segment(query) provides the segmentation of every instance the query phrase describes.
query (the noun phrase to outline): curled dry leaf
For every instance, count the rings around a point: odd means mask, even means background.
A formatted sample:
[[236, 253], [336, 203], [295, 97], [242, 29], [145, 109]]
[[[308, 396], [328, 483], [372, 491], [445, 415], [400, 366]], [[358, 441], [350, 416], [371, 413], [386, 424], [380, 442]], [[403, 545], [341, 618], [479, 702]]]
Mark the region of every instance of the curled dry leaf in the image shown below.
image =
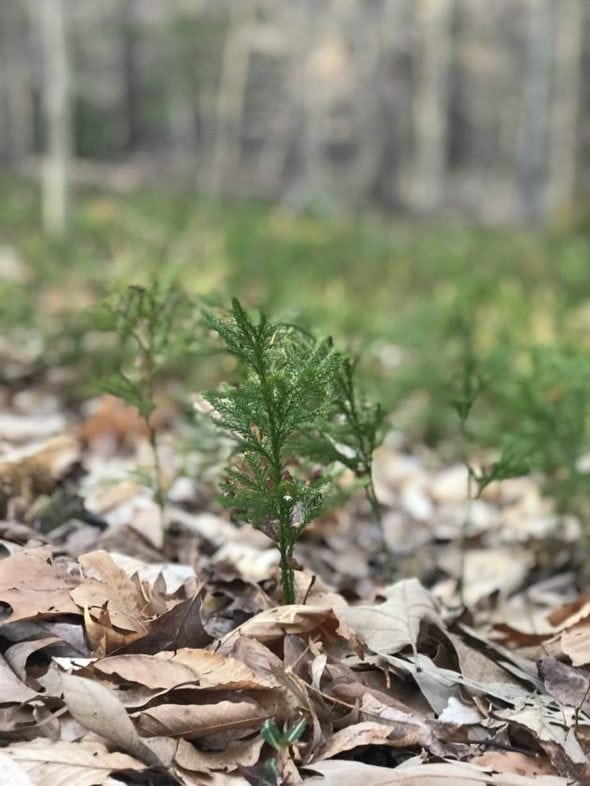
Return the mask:
[[154, 655], [115, 655], [95, 662], [91, 668], [103, 674], [115, 675], [127, 682], [140, 684], [151, 689], [169, 690], [182, 686], [195, 685], [203, 689], [224, 690], [249, 690], [277, 688], [278, 684], [270, 675], [260, 674], [241, 661], [204, 650], [194, 649], [182, 649], [176, 652], [161, 652]]
[[23, 703], [36, 698], [38, 694], [20, 680], [7, 663], [4, 657], [0, 656], [0, 696], [3, 704], [11, 703], [18, 704]]
[[387, 745], [389, 736], [392, 732], [391, 726], [373, 721], [364, 721], [346, 727], [334, 733], [326, 745], [319, 753], [317, 757], [318, 760], [331, 758], [343, 752], [370, 745]]
[[301, 635], [316, 632], [327, 642], [342, 640], [348, 641], [360, 656], [362, 652], [362, 645], [355, 633], [343, 618], [343, 610], [339, 609], [337, 613], [331, 608], [317, 606], [289, 605], [269, 609], [261, 612], [248, 620], [235, 630], [228, 634], [222, 642], [222, 646], [234, 636], [238, 635], [256, 639], [261, 642], [269, 642], [282, 637], [286, 634], [296, 634]]
[[[3, 749], [0, 761], [0, 770], [3, 776], [2, 782], [8, 786], [13, 786], [13, 781], [5, 779], [8, 774], [3, 767], [3, 758], [8, 759], [29, 777], [31, 786], [89, 786], [95, 786], [105, 784], [110, 775], [122, 770], [141, 770], [145, 767], [141, 762], [124, 753], [110, 752], [101, 742], [79, 742], [73, 743], [39, 738], [28, 742], [14, 743]], [[20, 781], [15, 781], [14, 786], [21, 786]]]
[[122, 703], [111, 691], [101, 684], [88, 679], [68, 674], [62, 674], [63, 698], [71, 714], [77, 722], [85, 728], [105, 738], [150, 766], [160, 764], [158, 757], [140, 738]]
[[[82, 584], [72, 591], [71, 597], [76, 604], [85, 610], [86, 629], [91, 645], [97, 651], [104, 652], [116, 646], [120, 646], [147, 634], [152, 611], [139, 586], [117, 565], [106, 551], [100, 550], [83, 555], [79, 559], [84, 578]], [[117, 636], [110, 628], [116, 628], [119, 632], [132, 635]]]
[[79, 579], [71, 575], [61, 566], [53, 564], [49, 545], [23, 550], [0, 561], [0, 601], [9, 605], [12, 609], [12, 613], [4, 622], [12, 622], [42, 618], [50, 618], [62, 615], [81, 614], [80, 610], [70, 596], [70, 592], [79, 585]]

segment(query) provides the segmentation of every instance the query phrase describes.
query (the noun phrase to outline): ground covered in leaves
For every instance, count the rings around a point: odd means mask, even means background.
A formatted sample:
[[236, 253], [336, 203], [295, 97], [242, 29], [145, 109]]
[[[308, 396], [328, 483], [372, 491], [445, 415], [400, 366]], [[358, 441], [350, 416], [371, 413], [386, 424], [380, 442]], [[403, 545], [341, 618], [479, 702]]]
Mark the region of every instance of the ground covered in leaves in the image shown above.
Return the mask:
[[162, 515], [138, 467], [149, 461], [149, 447], [140, 419], [113, 398], [103, 397], [73, 411], [61, 397], [33, 388], [24, 393], [2, 392], [0, 486], [0, 697], [0, 773], [10, 786], [115, 784], [314, 784], [453, 784], [560, 785], [590, 782], [590, 596], [580, 595], [572, 570], [581, 537], [576, 519], [557, 516], [532, 477], [491, 485], [471, 507], [466, 527], [466, 471], [461, 465], [441, 467], [426, 448], [409, 454], [393, 432], [375, 457], [375, 485], [385, 513], [379, 525], [361, 496], [310, 526], [297, 548], [297, 604], [279, 604], [278, 552], [262, 533], [233, 521], [214, 503], [220, 457], [203, 458], [201, 445], [187, 448], [181, 412], [161, 415], [162, 458], [169, 477], [167, 507]]

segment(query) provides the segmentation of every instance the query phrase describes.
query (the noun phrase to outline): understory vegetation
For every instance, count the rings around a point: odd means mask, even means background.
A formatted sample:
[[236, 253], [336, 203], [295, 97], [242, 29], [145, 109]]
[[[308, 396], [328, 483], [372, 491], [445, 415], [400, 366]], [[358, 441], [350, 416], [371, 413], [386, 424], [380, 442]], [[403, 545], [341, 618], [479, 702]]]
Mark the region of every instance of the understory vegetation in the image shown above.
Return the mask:
[[[88, 191], [78, 202], [68, 237], [51, 243], [37, 230], [39, 207], [34, 189], [26, 182], [7, 179], [2, 182], [0, 321], [5, 357], [0, 373], [3, 382], [10, 383], [10, 353], [16, 344], [35, 375], [66, 367], [70, 394], [81, 399], [96, 389], [96, 379], [115, 393], [127, 386], [127, 398], [148, 420], [155, 403], [144, 356], [143, 377], [131, 396], [124, 370], [114, 380], [111, 370], [124, 364], [127, 341], [101, 338], [93, 314], [96, 303], [125, 291], [130, 281], [144, 287], [157, 280], [162, 289], [173, 285], [210, 307], [223, 306], [235, 295], [248, 307], [261, 309], [271, 318], [334, 339], [351, 353], [374, 401], [381, 401], [390, 423], [410, 445], [418, 441], [435, 448], [442, 461], [458, 458], [467, 462], [479, 491], [492, 480], [539, 471], [561, 511], [583, 512], [587, 499], [588, 405], [590, 373], [590, 313], [587, 278], [588, 235], [584, 224], [545, 232], [420, 225], [361, 217], [321, 217], [250, 203], [229, 204], [154, 191], [117, 195]], [[159, 377], [186, 392], [213, 387], [232, 373], [232, 360], [222, 359], [203, 339], [203, 330], [183, 304], [174, 313], [176, 336], [156, 350]], [[166, 305], [154, 303], [156, 337], [166, 335]], [[116, 332], [126, 331], [133, 341], [133, 326], [110, 325]], [[136, 352], [146, 352], [136, 334]], [[188, 344], [191, 348], [190, 363], [185, 363]]]

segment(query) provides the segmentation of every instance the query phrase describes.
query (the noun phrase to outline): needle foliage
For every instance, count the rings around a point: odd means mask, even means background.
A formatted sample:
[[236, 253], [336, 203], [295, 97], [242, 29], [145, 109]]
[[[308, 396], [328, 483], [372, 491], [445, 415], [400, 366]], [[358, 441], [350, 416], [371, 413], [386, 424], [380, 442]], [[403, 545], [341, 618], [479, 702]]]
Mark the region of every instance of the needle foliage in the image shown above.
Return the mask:
[[[214, 408], [219, 426], [231, 435], [236, 442], [239, 461], [230, 464], [223, 487], [222, 502], [273, 539], [279, 549], [283, 597], [286, 604], [295, 602], [293, 553], [295, 544], [305, 526], [320, 513], [335, 487], [329, 472], [310, 471], [310, 458], [324, 465], [339, 461], [348, 465], [351, 455], [338, 451], [335, 439], [329, 441], [319, 435], [346, 400], [350, 406], [350, 391], [345, 385], [352, 385], [352, 370], [341, 353], [335, 351], [331, 339], [315, 340], [294, 327], [270, 322], [263, 314], [255, 323], [237, 299], [233, 299], [231, 311], [220, 315], [207, 313], [205, 318], [210, 328], [220, 336], [227, 351], [238, 358], [241, 376], [237, 384], [224, 386], [218, 391], [207, 393], [205, 397]], [[365, 451], [359, 458], [364, 468], [371, 458]], [[318, 451], [311, 450], [314, 434]], [[364, 450], [369, 451], [369, 441], [363, 442]], [[359, 433], [365, 434], [365, 426], [360, 426]]]

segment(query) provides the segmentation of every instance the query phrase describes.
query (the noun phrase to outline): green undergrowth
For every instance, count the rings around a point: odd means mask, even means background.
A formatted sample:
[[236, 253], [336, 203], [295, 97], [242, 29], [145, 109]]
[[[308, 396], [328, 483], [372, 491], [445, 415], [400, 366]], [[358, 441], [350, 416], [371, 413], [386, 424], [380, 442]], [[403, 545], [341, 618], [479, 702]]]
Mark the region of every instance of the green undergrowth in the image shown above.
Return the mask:
[[[443, 461], [464, 458], [466, 434], [461, 434], [455, 406], [470, 384], [479, 386], [468, 417], [469, 460], [489, 474], [498, 461], [523, 471], [542, 471], [561, 508], [583, 511], [588, 495], [583, 459], [590, 450], [588, 415], [590, 368], [590, 235], [587, 225], [542, 231], [415, 223], [368, 216], [319, 217], [253, 202], [224, 202], [150, 189], [122, 195], [90, 190], [77, 193], [69, 233], [62, 241], [49, 241], [41, 232], [38, 196], [32, 183], [7, 177], [0, 180], [0, 329], [3, 352], [16, 347], [36, 369], [69, 368], [69, 396], [85, 397], [89, 381], [101, 375], [120, 355], [121, 347], [96, 331], [89, 319], [92, 304], [132, 283], [146, 285], [163, 274], [213, 310], [237, 295], [246, 308], [262, 309], [271, 319], [333, 337], [354, 356], [374, 400], [380, 400], [408, 446], [423, 442], [436, 447]], [[203, 357], [191, 364], [167, 365], [165, 378], [189, 391], [216, 387], [233, 369], [228, 357]], [[10, 367], [2, 363], [0, 379], [10, 383]]]

